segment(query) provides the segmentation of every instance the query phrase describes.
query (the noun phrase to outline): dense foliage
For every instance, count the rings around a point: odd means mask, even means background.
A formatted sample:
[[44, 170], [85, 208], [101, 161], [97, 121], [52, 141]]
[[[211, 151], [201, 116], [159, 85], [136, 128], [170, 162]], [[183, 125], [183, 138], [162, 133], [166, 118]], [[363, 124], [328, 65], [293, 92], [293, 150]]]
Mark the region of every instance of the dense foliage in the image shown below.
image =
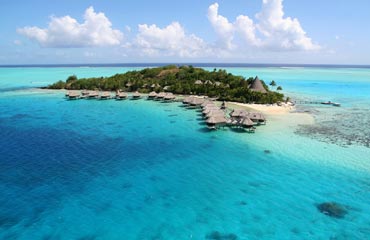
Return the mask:
[[233, 101], [245, 103], [251, 102], [262, 103], [275, 103], [283, 100], [283, 94], [269, 90], [268, 86], [262, 81], [263, 85], [268, 93], [261, 93], [256, 91], [252, 91], [249, 87], [254, 79], [250, 78], [246, 79], [241, 76], [235, 76], [220, 69], [219, 70], [207, 71], [201, 68], [195, 68], [191, 66], [183, 66], [179, 67], [172, 65], [163, 67], [155, 68], [148, 68], [138, 71], [130, 71], [123, 74], [118, 74], [109, 77], [89, 78], [83, 78], [79, 79], [75, 76], [70, 76], [65, 82], [59, 81], [49, 86], [50, 89], [63, 89], [80, 90], [84, 89], [93, 90], [104, 90], [113, 91], [121, 89], [127, 91], [138, 91], [143, 93], [147, 93], [151, 91], [168, 91], [177, 94], [183, 94], [206, 95], [210, 97], [214, 97], [220, 100]]

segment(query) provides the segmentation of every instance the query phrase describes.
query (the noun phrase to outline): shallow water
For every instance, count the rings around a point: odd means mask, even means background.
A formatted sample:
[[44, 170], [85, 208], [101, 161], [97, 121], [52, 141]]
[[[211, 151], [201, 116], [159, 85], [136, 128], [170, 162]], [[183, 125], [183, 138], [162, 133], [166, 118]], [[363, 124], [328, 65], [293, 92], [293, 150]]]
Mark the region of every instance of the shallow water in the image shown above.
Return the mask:
[[[234, 239], [236, 235], [240, 239], [369, 239], [370, 233], [370, 168], [369, 149], [360, 144], [343, 147], [326, 141], [320, 141], [306, 134], [295, 134], [298, 130], [272, 120], [268, 125], [259, 127], [255, 134], [239, 133], [227, 129], [215, 132], [207, 132], [196, 111], [180, 107], [178, 103], [163, 103], [144, 100], [106, 101], [90, 100], [68, 101], [63, 98], [63, 93], [24, 89], [12, 90], [8, 87], [33, 87], [29, 83], [41, 79], [46, 82], [64, 79], [72, 72], [79, 76], [90, 75], [108, 75], [123, 70], [119, 68], [63, 69], [47, 69], [43, 77], [37, 76], [43, 70], [30, 68], [5, 76], [0, 68], [0, 88], [7, 90], [0, 93], [0, 190], [0, 239]], [[317, 210], [316, 205], [327, 201], [335, 201], [347, 207], [348, 213], [344, 218], [338, 219], [324, 215]], [[280, 80], [286, 92], [309, 92], [304, 80], [301, 87]], [[267, 78], [275, 69], [253, 69], [263, 78]], [[362, 103], [368, 100], [352, 95], [351, 102], [366, 110]], [[329, 113], [335, 114], [339, 111], [352, 111], [353, 104], [337, 109], [328, 108]], [[339, 81], [318, 79], [319, 83], [336, 85]], [[252, 70], [230, 69], [244, 75], [251, 75]], [[285, 70], [276, 69], [275, 76], [282, 79]], [[336, 100], [336, 94], [328, 91], [324, 94]], [[294, 69], [296, 79], [300, 78], [299, 69]], [[18, 85], [17, 80], [23, 74], [23, 79]], [[370, 80], [362, 84], [370, 86]], [[301, 75], [306, 76], [306, 70]]]

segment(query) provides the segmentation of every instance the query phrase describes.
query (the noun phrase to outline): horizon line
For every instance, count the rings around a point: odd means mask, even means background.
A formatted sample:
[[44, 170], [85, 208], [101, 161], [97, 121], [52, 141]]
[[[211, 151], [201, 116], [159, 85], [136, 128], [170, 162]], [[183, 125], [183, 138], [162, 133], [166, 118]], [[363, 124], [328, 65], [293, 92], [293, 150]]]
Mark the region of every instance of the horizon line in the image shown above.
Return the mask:
[[40, 63], [34, 64], [0, 64], [0, 68], [4, 68], [9, 67], [9, 68], [16, 67], [91, 67], [123, 67], [127, 66], [132, 67], [145, 67], [156, 66], [176, 65], [180, 66], [187, 65], [192, 65], [196, 67], [259, 67], [317, 67], [350, 68], [370, 68], [370, 64], [320, 64], [306, 63], [302, 64], [296, 63], [247, 63], [234, 62], [232, 63], [198, 62], [133, 62], [131, 63], [56, 63], [44, 64]]

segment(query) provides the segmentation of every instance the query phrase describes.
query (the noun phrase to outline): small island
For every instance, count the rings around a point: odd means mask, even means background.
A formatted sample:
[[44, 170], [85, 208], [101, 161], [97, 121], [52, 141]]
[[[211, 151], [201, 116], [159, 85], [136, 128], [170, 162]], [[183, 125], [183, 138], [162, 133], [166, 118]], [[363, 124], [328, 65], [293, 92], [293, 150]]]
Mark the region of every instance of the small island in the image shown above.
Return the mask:
[[[227, 101], [243, 103], [272, 104], [285, 101], [283, 94], [278, 92], [283, 89], [279, 86], [274, 91], [270, 90], [268, 85], [257, 77], [251, 77], [247, 79], [241, 76], [236, 76], [221, 69], [210, 71], [203, 69], [185, 65], [183, 66], [169, 65], [164, 67], [148, 68], [137, 71], [132, 71], [107, 77], [82, 78], [78, 79], [77, 76], [71, 76], [65, 81], [59, 81], [45, 88], [50, 89], [85, 90], [127, 92], [136, 92], [146, 94], [152, 92], [170, 92], [174, 94], [206, 96], [222, 101]], [[275, 81], [271, 81], [270, 86], [276, 86]]]

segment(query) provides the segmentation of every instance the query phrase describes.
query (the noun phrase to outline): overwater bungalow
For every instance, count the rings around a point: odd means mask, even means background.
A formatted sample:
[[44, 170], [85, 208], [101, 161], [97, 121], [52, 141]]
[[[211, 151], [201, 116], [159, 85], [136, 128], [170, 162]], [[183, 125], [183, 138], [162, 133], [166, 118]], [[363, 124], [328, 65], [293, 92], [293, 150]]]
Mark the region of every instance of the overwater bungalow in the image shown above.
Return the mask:
[[229, 117], [236, 118], [242, 118], [248, 115], [248, 112], [245, 110], [241, 110], [235, 109], [231, 111], [229, 115], [231, 116]]
[[205, 101], [203, 101], [205, 102], [201, 104], [202, 109], [203, 108], [207, 106], [213, 105], [214, 107], [215, 103], [213, 101], [207, 100]]
[[209, 112], [204, 116], [207, 118], [213, 117], [216, 116], [221, 116], [225, 117], [225, 113], [223, 111], [219, 110], [213, 110]]
[[150, 99], [154, 99], [157, 95], [158, 94], [154, 91], [153, 91], [149, 93], [147, 98]]
[[252, 121], [255, 123], [260, 124], [266, 124], [266, 120], [265, 116], [261, 113], [258, 113], [253, 112], [249, 113], [245, 116], [247, 117]]
[[210, 117], [210, 118], [206, 120], [206, 123], [210, 129], [216, 129], [221, 126], [225, 126], [227, 122], [227, 119], [223, 116], [214, 116]]
[[91, 91], [86, 90], [82, 90], [81, 93], [82, 96], [86, 96], [90, 94], [88, 93]]
[[111, 99], [111, 93], [109, 92], [103, 92], [101, 93], [99, 98], [101, 99], [99, 100], [104, 100]]
[[89, 91], [88, 95], [87, 96], [86, 94], [87, 98], [91, 99], [94, 98], [98, 98], [99, 96], [99, 92], [97, 91]]
[[68, 99], [73, 100], [79, 99], [80, 97], [80, 93], [77, 91], [69, 91], [66, 95], [68, 94]]
[[116, 94], [116, 100], [123, 100], [127, 98], [128, 97], [127, 93], [119, 91], [117, 91]]
[[200, 107], [206, 100], [203, 98], [193, 98], [189, 103], [190, 106], [195, 107]]
[[220, 110], [220, 108], [216, 106], [212, 107], [210, 107], [203, 109], [202, 113], [203, 115], [207, 115], [209, 112], [214, 111]]
[[166, 93], [165, 92], [161, 92], [158, 94], [157, 95], [155, 99], [158, 100], [162, 100], [166, 95]]
[[141, 98], [141, 94], [137, 91], [132, 94], [132, 99], [137, 99]]
[[172, 100], [176, 99], [175, 95], [172, 93], [168, 93], [164, 96], [164, 100], [167, 101], [174, 101]]
[[189, 104], [194, 98], [194, 96], [187, 96], [189, 97], [185, 97], [182, 102], [184, 104]]

